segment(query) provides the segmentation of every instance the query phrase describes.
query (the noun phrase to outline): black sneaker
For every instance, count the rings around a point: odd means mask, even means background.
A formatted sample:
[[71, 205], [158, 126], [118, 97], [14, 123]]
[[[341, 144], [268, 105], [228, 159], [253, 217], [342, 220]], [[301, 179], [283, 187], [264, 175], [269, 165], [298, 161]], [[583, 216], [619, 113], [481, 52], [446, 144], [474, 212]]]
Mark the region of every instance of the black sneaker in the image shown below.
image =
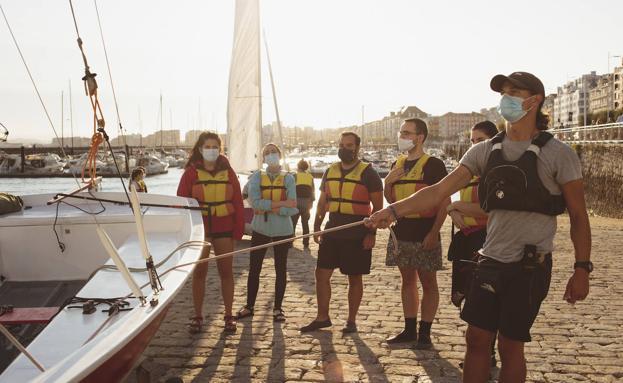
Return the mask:
[[331, 320], [329, 319], [324, 321], [319, 321], [315, 320], [313, 321], [309, 324], [300, 328], [300, 332], [309, 332], [328, 327], [332, 326]]
[[427, 335], [420, 334], [417, 341], [416, 346], [415, 344], [414, 349], [419, 350], [429, 350], [433, 348], [432, 342], [430, 337], [431, 336]]
[[410, 342], [417, 341], [417, 335], [412, 333], [409, 333], [405, 331], [404, 331], [399, 334], [393, 337], [387, 339], [386, 342], [389, 344], [393, 344]]
[[341, 329], [342, 333], [354, 333], [358, 331], [357, 327], [355, 322], [347, 321], [346, 325]]

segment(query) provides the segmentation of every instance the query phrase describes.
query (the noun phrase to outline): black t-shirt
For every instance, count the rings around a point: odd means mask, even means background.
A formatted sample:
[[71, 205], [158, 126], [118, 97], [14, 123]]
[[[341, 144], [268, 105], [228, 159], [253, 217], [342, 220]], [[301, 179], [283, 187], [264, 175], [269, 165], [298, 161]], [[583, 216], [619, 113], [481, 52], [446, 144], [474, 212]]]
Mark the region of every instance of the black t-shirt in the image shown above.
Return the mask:
[[[367, 187], [369, 193], [382, 192], [383, 188], [382, 180], [376, 170], [370, 165], [362, 172], [361, 179], [362, 183]], [[325, 224], [325, 229], [343, 225], [354, 222], [361, 221], [365, 216], [346, 214], [336, 212], [329, 214], [329, 221]], [[369, 231], [365, 226], [362, 225], [328, 234], [325, 236], [330, 237], [348, 239], [362, 239]], [[328, 168], [323, 175], [320, 187], [320, 191], [324, 191], [324, 187], [328, 172]], [[346, 170], [340, 168], [344, 177], [356, 167]]]
[[[400, 218], [393, 228], [394, 232], [398, 240], [414, 242], [421, 242], [431, 229], [434, 224], [435, 217], [429, 218]], [[438, 182], [448, 174], [444, 162], [435, 157], [430, 157], [425, 165], [423, 169], [424, 177], [424, 182], [430, 186]], [[404, 162], [405, 172], [410, 171], [418, 160], [417, 159]], [[395, 167], [395, 161], [392, 165], [392, 169]]]

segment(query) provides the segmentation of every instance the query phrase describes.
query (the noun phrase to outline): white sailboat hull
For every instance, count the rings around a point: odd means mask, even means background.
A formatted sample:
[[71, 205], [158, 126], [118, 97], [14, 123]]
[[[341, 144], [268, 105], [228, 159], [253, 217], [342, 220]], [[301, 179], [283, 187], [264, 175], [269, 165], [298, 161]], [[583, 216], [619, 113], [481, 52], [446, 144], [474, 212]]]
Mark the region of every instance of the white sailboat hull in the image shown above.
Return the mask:
[[[160, 292], [157, 306], [140, 306], [137, 299], [128, 299], [132, 310], [120, 312], [104, 325], [109, 315], [101, 311], [107, 305], [100, 305], [95, 313], [86, 316], [80, 309], [63, 308], [26, 349], [47, 369], [43, 374], [24, 356], [20, 355], [0, 376], [0, 382], [21, 382], [120, 381], [130, 369], [159, 326], [177, 293], [183, 286], [194, 267], [188, 266], [165, 274], [161, 279], [164, 290]], [[57, 207], [44, 204], [54, 195], [23, 196], [25, 205], [33, 208], [4, 216], [0, 220], [0, 272], [8, 282], [86, 279], [93, 270], [102, 265], [112, 263], [97, 236], [93, 217], [65, 204], [60, 205], [57, 227], [60, 239], [66, 246], [65, 252], [60, 252], [52, 227]], [[156, 264], [161, 261], [181, 243], [193, 240], [203, 240], [203, 225], [200, 212], [187, 210], [155, 207], [143, 207], [144, 226], [150, 251]], [[141, 254], [133, 217], [129, 206], [104, 203], [106, 210], [96, 216], [98, 222], [111, 238], [127, 266], [133, 268], [145, 268], [145, 262]], [[82, 288], [76, 296], [92, 298], [109, 298], [127, 296], [131, 291], [117, 270], [99, 270]], [[139, 193], [141, 202], [171, 205], [196, 206], [196, 201], [178, 197]], [[174, 254], [158, 269], [160, 273], [172, 266], [198, 260], [200, 248], [188, 248]], [[99, 202], [67, 199], [69, 203], [94, 211], [102, 210]], [[125, 193], [93, 193], [96, 197], [126, 202]], [[131, 272], [140, 287], [149, 281], [146, 272]], [[149, 301], [152, 295], [150, 286], [142, 289]], [[102, 330], [89, 340], [104, 323]], [[90, 196], [86, 192], [79, 195]]]

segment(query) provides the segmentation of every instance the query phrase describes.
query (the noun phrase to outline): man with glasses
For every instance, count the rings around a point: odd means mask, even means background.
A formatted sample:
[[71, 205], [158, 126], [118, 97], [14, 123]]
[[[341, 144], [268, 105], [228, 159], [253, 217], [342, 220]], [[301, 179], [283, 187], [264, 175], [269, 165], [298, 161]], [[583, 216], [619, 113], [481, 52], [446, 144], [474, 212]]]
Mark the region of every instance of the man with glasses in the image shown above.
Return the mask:
[[[393, 228], [398, 241], [397, 252], [392, 243], [388, 243], [386, 262], [386, 266], [398, 266], [402, 279], [401, 294], [405, 325], [404, 330], [399, 334], [387, 340], [388, 344], [417, 341], [416, 349], [432, 349], [430, 330], [439, 304], [439, 292], [435, 273], [442, 268], [442, 257], [439, 231], [446, 217], [446, 207], [451, 201], [447, 197], [435, 208], [416, 214], [408, 215], [398, 220]], [[403, 152], [392, 166], [392, 169], [385, 179], [384, 195], [388, 202], [392, 203], [405, 198], [425, 187], [436, 183], [446, 176], [447, 172], [443, 161], [425, 153], [423, 148], [428, 132], [426, 124], [423, 120], [416, 118], [405, 120], [401, 127], [398, 142], [399, 151]], [[417, 283], [418, 275], [422, 285], [423, 292], [419, 333], [417, 332], [418, 292]]]

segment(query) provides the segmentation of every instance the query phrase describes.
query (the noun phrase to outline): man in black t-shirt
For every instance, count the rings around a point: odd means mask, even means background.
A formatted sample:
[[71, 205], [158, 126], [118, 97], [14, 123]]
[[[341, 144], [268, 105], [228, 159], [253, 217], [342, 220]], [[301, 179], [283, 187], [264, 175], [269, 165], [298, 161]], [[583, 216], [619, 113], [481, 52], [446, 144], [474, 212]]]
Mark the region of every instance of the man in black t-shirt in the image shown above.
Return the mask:
[[[446, 217], [446, 206], [451, 202], [447, 198], [441, 205], [434, 209], [399, 219], [393, 228], [398, 241], [397, 252], [392, 243], [388, 243], [386, 265], [391, 266], [398, 266], [402, 277], [402, 300], [405, 324], [404, 331], [386, 341], [391, 344], [417, 340], [416, 349], [430, 349], [432, 345], [430, 334], [430, 329], [438, 307], [439, 295], [436, 273], [442, 266], [441, 244], [439, 231]], [[391, 203], [405, 198], [422, 188], [436, 183], [446, 176], [447, 172], [443, 161], [424, 153], [423, 147], [428, 131], [425, 121], [416, 118], [405, 121], [401, 127], [398, 141], [399, 151], [408, 153], [399, 156], [385, 180], [385, 198]], [[417, 284], [418, 275], [422, 285], [423, 292], [419, 335], [417, 331], [418, 293]]]
[[[314, 224], [314, 231], [320, 231], [326, 212], [330, 213], [325, 229], [361, 221], [372, 213], [382, 208], [382, 182], [378, 174], [369, 163], [359, 160], [360, 138], [353, 132], [342, 132], [340, 139], [338, 155], [342, 161], [331, 165], [323, 176], [320, 189], [321, 193], [317, 207], [317, 213]], [[331, 292], [331, 277], [335, 268], [339, 268], [343, 274], [348, 275], [349, 283], [349, 313], [346, 326], [341, 330], [345, 333], [357, 332], [356, 317], [363, 294], [363, 283], [362, 274], [370, 274], [372, 250], [374, 246], [376, 233], [361, 225], [313, 238], [319, 245], [319, 250], [315, 274], [318, 311], [316, 318], [308, 325], [301, 328], [301, 332], [312, 331], [332, 325], [329, 314], [329, 308]]]

